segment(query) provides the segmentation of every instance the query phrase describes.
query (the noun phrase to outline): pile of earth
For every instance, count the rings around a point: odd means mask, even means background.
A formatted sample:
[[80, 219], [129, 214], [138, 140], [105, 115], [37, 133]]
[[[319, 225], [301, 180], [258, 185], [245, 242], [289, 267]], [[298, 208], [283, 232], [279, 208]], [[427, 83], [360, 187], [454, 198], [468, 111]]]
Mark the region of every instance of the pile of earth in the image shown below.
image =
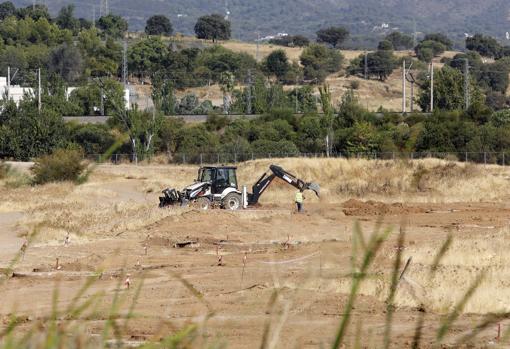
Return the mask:
[[342, 210], [346, 216], [370, 216], [393, 215], [398, 215], [414, 213], [419, 213], [426, 212], [426, 208], [418, 207], [407, 206], [401, 203], [393, 203], [389, 204], [370, 200], [365, 202], [360, 200], [354, 199], [350, 199], [342, 204]]

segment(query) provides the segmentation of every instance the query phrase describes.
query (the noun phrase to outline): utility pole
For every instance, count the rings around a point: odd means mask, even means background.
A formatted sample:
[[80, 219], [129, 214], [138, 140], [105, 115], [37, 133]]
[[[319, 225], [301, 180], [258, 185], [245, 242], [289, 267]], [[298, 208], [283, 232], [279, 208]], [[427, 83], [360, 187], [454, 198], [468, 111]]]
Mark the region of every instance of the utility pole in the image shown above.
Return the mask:
[[127, 56], [128, 44], [127, 39], [124, 39], [123, 46], [123, 61], [122, 72], [122, 76], [124, 87], [125, 88], [127, 88], [128, 72]]
[[39, 68], [38, 71], [38, 108], [39, 112], [41, 112], [42, 106], [41, 96], [42, 92], [41, 85], [41, 68]]
[[413, 31], [414, 29], [413, 36], [413, 47], [416, 47], [417, 45], [417, 34], [416, 23], [416, 19], [413, 15]]
[[410, 105], [410, 112], [413, 113], [414, 111], [414, 101], [415, 103], [414, 96], [414, 86], [416, 81], [412, 73], [410, 72], [411, 68], [411, 66], [408, 70], [408, 74], [406, 76], [407, 81], [411, 84], [411, 88]]
[[414, 86], [415, 82], [413, 77], [413, 80], [411, 82], [411, 91], [410, 108], [410, 112], [413, 113], [414, 113]]
[[296, 75], [295, 80], [295, 85], [294, 89], [295, 93], [295, 112], [297, 115], [299, 107], [298, 106], [298, 78]]
[[106, 16], [109, 15], [109, 7], [108, 0], [101, 0], [100, 9], [100, 17]]
[[7, 92], [6, 90], [7, 96], [7, 100], [11, 99], [10, 98], [10, 93], [11, 75], [11, 69], [9, 65], [7, 68]]
[[257, 32], [256, 50], [256, 61], [259, 62], [260, 60], [259, 43], [260, 45], [260, 32]]
[[96, 9], [95, 5], [92, 5], [92, 27], [95, 28], [96, 16]]
[[432, 113], [434, 110], [434, 66], [432, 61], [430, 64], [430, 105], [430, 112]]
[[252, 86], [251, 69], [248, 69], [248, 77], [247, 81], [248, 85], [247, 92], [247, 103], [246, 112], [249, 116], [252, 112], [252, 95], [251, 97], [252, 90]]
[[364, 79], [367, 80], [368, 78], [368, 54], [366, 51], [364, 54]]
[[469, 62], [468, 58], [465, 58], [464, 65], [464, 95], [465, 105], [465, 109], [468, 110], [470, 106], [470, 100], [469, 81]]
[[406, 64], [405, 59], [403, 59], [402, 76], [402, 112], [404, 115], [407, 111], [406, 95]]
[[105, 115], [104, 100], [104, 90], [102, 86], [101, 85], [100, 96], [100, 112], [101, 116], [103, 116]]

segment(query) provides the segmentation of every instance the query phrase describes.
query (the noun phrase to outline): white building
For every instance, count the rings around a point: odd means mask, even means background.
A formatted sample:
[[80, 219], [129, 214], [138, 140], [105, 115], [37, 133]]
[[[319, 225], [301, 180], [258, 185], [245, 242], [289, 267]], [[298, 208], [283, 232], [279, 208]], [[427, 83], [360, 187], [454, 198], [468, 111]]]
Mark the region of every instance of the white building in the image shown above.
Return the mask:
[[31, 88], [27, 88], [16, 85], [11, 85], [9, 88], [8, 86], [6, 77], [0, 77], [0, 95], [2, 99], [8, 98], [13, 100], [17, 105], [22, 100], [25, 95], [30, 95], [35, 96], [35, 91]]
[[[6, 77], [0, 77], [0, 99], [5, 100], [6, 97], [12, 100], [18, 105], [25, 95], [36, 96], [36, 91], [32, 88], [26, 87], [22, 87], [18, 85], [14, 85], [8, 86]], [[130, 109], [130, 93], [129, 89], [125, 88], [124, 91], [124, 100], [126, 109]], [[68, 87], [66, 91], [66, 97], [68, 100], [73, 91], [77, 89], [77, 87]]]

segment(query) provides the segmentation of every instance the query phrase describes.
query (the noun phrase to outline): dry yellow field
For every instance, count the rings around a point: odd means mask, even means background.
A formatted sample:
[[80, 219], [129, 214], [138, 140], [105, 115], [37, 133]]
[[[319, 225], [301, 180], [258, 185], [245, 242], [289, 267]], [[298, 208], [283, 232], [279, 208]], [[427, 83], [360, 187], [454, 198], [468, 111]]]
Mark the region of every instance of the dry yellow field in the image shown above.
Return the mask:
[[[371, 111], [376, 111], [382, 108], [389, 111], [402, 111], [402, 105], [402, 69], [398, 68], [387, 80], [383, 82], [376, 80], [366, 80], [352, 76], [348, 77], [341, 73], [333, 74], [327, 78], [326, 82], [330, 87], [334, 103], [337, 104], [345, 93], [352, 88], [352, 83], [356, 82], [359, 86], [355, 92], [361, 104]], [[217, 43], [236, 52], [245, 52], [257, 58], [257, 49], [260, 62], [274, 50], [283, 49], [287, 54], [290, 60], [298, 62], [303, 49], [299, 48], [284, 47], [265, 43], [258, 44], [258, 50], [256, 44], [231, 40]], [[223, 94], [218, 84], [207, 87], [190, 88], [177, 91], [176, 96], [180, 98], [189, 93], [197, 95], [200, 100], [209, 100], [216, 106], [221, 107], [223, 103]], [[207, 46], [213, 43], [189, 37], [173, 37], [172, 40], [189, 44], [197, 44]], [[353, 59], [364, 53], [366, 51], [346, 50], [340, 50], [345, 59], [345, 67]], [[150, 96], [150, 86], [138, 86], [141, 106], [145, 105], [143, 96]], [[442, 66], [441, 59], [446, 57], [450, 58], [459, 52], [453, 51], [448, 51], [433, 60], [438, 68]], [[396, 51], [395, 55], [399, 57], [414, 56], [414, 51]], [[416, 101], [419, 94], [419, 87], [415, 87]], [[286, 89], [291, 89], [295, 86], [285, 86]], [[408, 84], [408, 95], [410, 95], [410, 88]], [[419, 110], [419, 106], [415, 105], [415, 110]], [[314, 91], [318, 96], [318, 88]]]
[[[100, 268], [107, 277], [102, 277], [82, 299], [98, 291], [105, 297], [96, 313], [82, 317], [83, 327], [92, 335], [100, 333], [105, 309], [109, 307], [124, 273], [128, 273], [134, 285], [145, 282], [135, 307], [137, 315], [126, 329], [126, 340], [158, 340], [162, 332], [169, 333], [189, 323], [201, 323], [209, 308], [215, 313], [207, 322], [208, 344], [226, 343], [232, 348], [251, 348], [260, 346], [264, 324], [271, 321], [271, 347], [329, 347], [343, 313], [352, 281], [353, 227], [359, 222], [366, 238], [377, 226], [388, 227], [391, 232], [362, 285], [346, 340], [347, 348], [353, 345], [359, 327], [363, 346], [372, 348], [382, 341], [392, 267], [396, 259], [398, 231], [403, 229], [407, 232], [402, 251], [403, 261], [411, 259], [410, 266], [396, 290], [392, 348], [410, 347], [416, 322], [424, 314], [422, 349], [432, 347], [442, 316], [451, 311], [481, 271], [487, 276], [462, 311], [443, 344], [453, 348], [459, 338], [470, 333], [487, 313], [509, 311], [510, 289], [506, 280], [510, 270], [505, 252], [510, 248], [509, 214], [510, 170], [496, 166], [482, 166], [430, 159], [417, 161], [384, 161], [325, 159], [271, 159], [239, 164], [239, 182], [249, 186], [274, 162], [305, 180], [318, 182], [322, 188], [320, 199], [306, 192], [305, 214], [295, 214], [293, 204], [294, 189], [281, 181], [274, 182], [264, 195], [259, 206], [242, 212], [202, 211], [186, 208], [157, 209], [159, 191], [168, 186], [179, 188], [191, 183], [196, 176], [197, 166], [151, 165], [100, 165], [87, 183], [79, 186], [69, 183], [13, 188], [0, 184], [0, 270], [20, 248], [24, 235], [34, 231], [38, 233], [23, 259], [14, 268], [15, 276], [0, 284], [0, 331], [13, 311], [25, 320], [20, 330], [27, 330], [51, 311], [52, 290], [58, 280], [60, 291], [59, 308], [68, 304], [91, 272]], [[497, 329], [495, 324], [486, 328], [470, 343], [472, 348], [484, 348], [494, 341]], [[449, 233], [454, 239], [435, 274], [428, 272], [438, 250]], [[175, 275], [193, 285], [204, 299], [196, 299]], [[275, 289], [278, 293], [274, 314], [265, 309]], [[128, 299], [134, 297], [135, 289], [120, 288], [122, 295]], [[500, 323], [504, 331], [510, 327], [510, 323], [503, 319]], [[179, 248], [173, 246], [191, 240], [191, 245]], [[71, 243], [65, 247], [64, 240], [69, 234]]]
[[[402, 95], [401, 69], [396, 69], [392, 75], [384, 82], [376, 80], [366, 80], [356, 77], [347, 77], [342, 74], [334, 74], [328, 77], [326, 82], [330, 87], [334, 103], [338, 103], [345, 92], [349, 90], [353, 81], [355, 81], [359, 84], [359, 88], [355, 91], [362, 105], [372, 111], [376, 111], [380, 108], [391, 111], [401, 111], [402, 107], [401, 97]], [[187, 93], [193, 93], [202, 98], [211, 100], [215, 106], [221, 106], [223, 102], [222, 93], [218, 85], [214, 85], [208, 88], [193, 88], [180, 91], [178, 95], [183, 95]], [[299, 62], [299, 58], [303, 50], [302, 48], [290, 48], [267, 44], [260, 44], [258, 49], [259, 55], [259, 59], [262, 60], [273, 51], [277, 49], [284, 49], [290, 60]], [[221, 42], [221, 45], [236, 52], [245, 52], [257, 58], [257, 44], [235, 41]], [[364, 51], [341, 50], [347, 62], [355, 58], [364, 53]], [[451, 51], [447, 51], [440, 57], [435, 58], [435, 62], [438, 67], [441, 66], [440, 60], [444, 57], [453, 57], [457, 52]], [[395, 54], [400, 57], [409, 56], [413, 55], [413, 51], [397, 51]], [[419, 88], [414, 89], [417, 97], [419, 93]], [[290, 89], [294, 86], [287, 86], [286, 89]], [[419, 106], [415, 106], [418, 111]], [[315, 93], [318, 94], [317, 88]]]

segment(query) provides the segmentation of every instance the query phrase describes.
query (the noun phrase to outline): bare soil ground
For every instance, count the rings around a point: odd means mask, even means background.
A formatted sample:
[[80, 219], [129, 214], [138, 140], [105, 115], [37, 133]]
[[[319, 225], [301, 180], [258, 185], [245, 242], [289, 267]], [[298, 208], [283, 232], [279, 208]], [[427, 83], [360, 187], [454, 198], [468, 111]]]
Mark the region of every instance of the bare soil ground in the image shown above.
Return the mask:
[[[445, 343], [452, 345], [461, 336], [472, 331], [485, 313], [510, 310], [509, 259], [506, 252], [510, 246], [508, 176], [506, 170], [495, 167], [480, 168], [434, 161], [399, 166], [400, 180], [405, 181], [407, 171], [418, 171], [428, 185], [420, 192], [388, 179], [384, 191], [363, 182], [368, 174], [359, 175], [355, 185], [353, 173], [362, 168], [376, 177], [380, 171], [392, 178], [396, 167], [388, 163], [305, 160], [301, 163], [282, 160], [283, 164], [307, 180], [322, 180], [325, 197], [320, 201], [308, 195], [305, 214], [297, 214], [292, 206], [293, 191], [276, 182], [259, 207], [240, 212], [208, 211], [174, 208], [156, 209], [158, 192], [164, 184], [180, 186], [192, 181], [196, 166], [101, 166], [86, 185], [77, 187], [71, 184], [52, 184], [39, 188], [0, 189], [0, 268], [4, 268], [22, 243], [20, 236], [39, 225], [39, 235], [15, 270], [16, 276], [1, 285], [0, 327], [13, 312], [26, 320], [26, 326], [50, 313], [54, 287], [60, 290], [60, 308], [68, 304], [93, 270], [103, 270], [103, 276], [83, 298], [102, 290], [105, 310], [119, 285], [127, 299], [134, 297], [138, 282], [144, 283], [136, 308], [137, 317], [129, 324], [130, 340], [156, 339], [188, 323], [202, 321], [209, 306], [215, 313], [208, 321], [206, 333], [210, 342], [227, 343], [230, 348], [259, 348], [265, 323], [272, 320], [271, 338], [276, 348], [318, 348], [331, 342], [343, 313], [350, 286], [353, 227], [358, 221], [366, 236], [379, 225], [393, 229], [366, 281], [354, 309], [347, 345], [351, 347], [356, 327], [361, 326], [363, 347], [377, 347], [383, 336], [391, 270], [396, 254], [396, 240], [400, 227], [407, 231], [403, 260], [413, 257], [405, 280], [398, 287], [392, 347], [410, 347], [417, 318], [425, 311], [424, 349], [432, 343], [442, 315], [451, 310], [481, 270], [489, 275], [466, 306]], [[429, 279], [428, 270], [438, 249], [450, 232], [454, 241], [436, 275]], [[266, 165], [265, 161], [243, 164], [240, 169], [241, 183], [252, 183]], [[100, 332], [100, 321], [105, 319], [103, 308], [95, 314], [83, 319], [91, 336]], [[444, 196], [452, 186], [441, 174], [443, 170], [458, 183], [471, 182], [471, 191]], [[473, 347], [486, 348], [498, 333], [496, 327], [489, 327], [475, 342]], [[195, 297], [179, 278], [191, 283], [203, 296], [203, 301]], [[123, 273], [129, 273], [134, 286], [125, 290]], [[275, 307], [267, 308], [275, 289], [279, 291]], [[66, 233], [71, 233], [71, 244], [64, 247]], [[492, 195], [483, 194], [489, 184]], [[57, 257], [62, 269], [55, 270]], [[503, 322], [503, 329], [510, 328], [510, 323]], [[313, 165], [320, 163], [323, 173]], [[433, 172], [423, 175], [424, 168]]]

